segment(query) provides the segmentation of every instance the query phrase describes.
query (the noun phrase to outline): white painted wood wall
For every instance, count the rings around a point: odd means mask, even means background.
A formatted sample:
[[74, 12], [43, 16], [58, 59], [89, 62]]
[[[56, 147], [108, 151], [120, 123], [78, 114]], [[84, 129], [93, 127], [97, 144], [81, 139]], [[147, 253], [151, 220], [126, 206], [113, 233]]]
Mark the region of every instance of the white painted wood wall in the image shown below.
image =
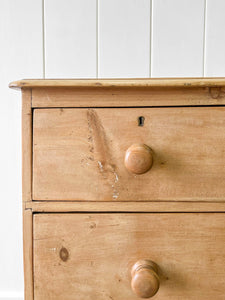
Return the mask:
[[1, 144], [0, 151], [0, 199], [1, 203], [0, 220], [1, 245], [0, 250], [0, 299], [23, 299], [21, 195], [21, 156], [20, 115], [21, 102], [19, 93], [8, 89], [7, 85], [11, 81], [24, 78], [62, 78], [159, 77], [180, 77], [225, 76], [225, 0], [219, 0], [0, 0], [0, 94], [1, 98], [0, 121]]

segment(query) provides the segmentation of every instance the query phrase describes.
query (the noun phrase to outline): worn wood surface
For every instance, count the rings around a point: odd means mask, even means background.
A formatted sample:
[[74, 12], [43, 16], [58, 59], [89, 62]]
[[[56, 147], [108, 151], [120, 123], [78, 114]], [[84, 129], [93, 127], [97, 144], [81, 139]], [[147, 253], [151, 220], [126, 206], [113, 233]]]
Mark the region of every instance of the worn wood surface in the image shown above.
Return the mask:
[[27, 209], [23, 211], [23, 253], [24, 273], [24, 296], [25, 300], [29, 300], [33, 299], [33, 215], [31, 209]]
[[138, 175], [143, 174], [147, 172], [151, 169], [153, 162], [153, 157], [151, 148], [150, 148], [144, 144], [132, 144], [127, 150], [125, 154], [124, 164], [128, 171], [134, 174]]
[[24, 296], [25, 300], [29, 300], [33, 299], [33, 229], [32, 227], [33, 223], [33, 219], [32, 210], [26, 208], [26, 203], [32, 201], [32, 119], [31, 96], [31, 89], [22, 90], [22, 189], [23, 211], [23, 243], [24, 265]]
[[224, 229], [225, 230], [224, 214], [217, 213], [193, 214], [163, 214], [38, 214], [34, 216], [34, 290], [35, 300], [50, 299], [70, 299], [89, 300], [96, 299], [100, 300], [111, 299], [121, 300], [128, 299], [137, 299], [131, 289], [131, 269], [134, 263], [141, 259], [151, 259], [159, 266], [160, 288], [154, 299], [189, 300], [208, 300], [215, 299], [224, 300], [225, 272], [224, 265], [225, 251], [224, 247], [225, 241]]
[[42, 108], [45, 107], [120, 107], [137, 106], [135, 107], [144, 106], [179, 106], [202, 105], [225, 105], [225, 87], [195, 87], [189, 86], [185, 88], [177, 87], [130, 87], [132, 88], [124, 87], [107, 87], [109, 88], [98, 86], [100, 87], [89, 87], [91, 88], [80, 87], [62, 88], [58, 87], [32, 88], [32, 107]]
[[[143, 200], [162, 201], [225, 201], [225, 150], [225, 107], [184, 107], [183, 108], [89, 109], [43, 109], [34, 111], [33, 164], [33, 200], [80, 200], [111, 201], [139, 201]], [[125, 152], [133, 143], [143, 143], [149, 146], [153, 152], [153, 165], [150, 171], [141, 175], [133, 175], [125, 168], [124, 161]], [[138, 116], [145, 116], [144, 126], [138, 126]]]
[[[200, 299], [224, 299], [225, 272], [223, 267], [225, 255], [224, 250], [224, 214], [211, 212], [225, 212], [225, 150], [225, 108], [219, 106], [225, 105], [225, 78], [213, 79], [94, 80], [35, 80], [12, 83], [11, 87], [22, 87], [23, 103], [22, 111], [23, 181], [23, 208], [25, 300], [33, 299], [35, 285], [35, 299], [73, 299], [74, 295], [78, 300], [99, 299], [137, 299], [132, 291], [130, 270], [135, 262], [140, 259], [150, 259], [159, 264], [160, 288], [154, 299]], [[127, 149], [134, 143], [145, 143], [153, 150], [153, 165], [150, 171], [142, 175], [134, 175], [125, 170], [124, 157]], [[203, 107], [176, 107], [146, 108], [146, 106], [205, 106]], [[137, 126], [140, 115], [144, 117], [144, 126]], [[48, 109], [35, 109], [33, 120], [32, 108], [50, 108]], [[90, 107], [110, 107], [107, 109], [94, 109]], [[109, 108], [118, 107], [134, 106], [134, 108]], [[65, 107], [84, 107], [75, 109], [70, 109]], [[206, 107], [213, 104], [218, 107]]]
[[23, 88], [46, 87], [83, 87], [87, 88], [92, 87], [115, 87], [113, 86], [122, 87], [147, 87], [145, 86], [154, 87], [206, 87], [225, 86], [225, 77], [221, 77], [217, 78], [216, 77], [208, 78], [201, 78], [195, 77], [197, 78], [153, 78], [143, 79], [139, 78], [135, 79], [28, 79], [11, 82], [9, 85], [10, 88]]
[[155, 202], [151, 201], [142, 202], [125, 202], [127, 201], [119, 202], [113, 202], [75, 201], [54, 201], [31, 201], [26, 203], [26, 208], [30, 209], [34, 212], [225, 212], [225, 202], [184, 202], [180, 201], [176, 202], [165, 202], [159, 201]]
[[32, 163], [32, 119], [31, 96], [31, 89], [25, 89], [27, 90], [22, 90], [22, 194], [23, 202], [30, 201], [32, 198]]
[[158, 268], [157, 264], [156, 264], [150, 260], [144, 259], [137, 261], [134, 265], [131, 270], [131, 278], [132, 276], [131, 285], [132, 289], [137, 296], [141, 298], [149, 298], [154, 296], [158, 291], [160, 284], [160, 280], [158, 274]]

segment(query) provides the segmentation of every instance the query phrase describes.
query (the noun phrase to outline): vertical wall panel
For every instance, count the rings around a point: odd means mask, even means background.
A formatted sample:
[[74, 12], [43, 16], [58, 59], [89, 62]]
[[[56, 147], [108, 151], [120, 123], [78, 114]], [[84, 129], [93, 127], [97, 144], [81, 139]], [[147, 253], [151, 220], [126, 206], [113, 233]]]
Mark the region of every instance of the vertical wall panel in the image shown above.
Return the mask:
[[99, 0], [99, 77], [149, 77], [150, 40], [150, 0]]
[[46, 73], [46, 78], [88, 78], [96, 76], [96, 0], [45, 0], [45, 51]]
[[195, 77], [203, 75], [203, 56], [204, 26], [204, 0], [152, 0], [153, 23], [152, 34], [152, 76], [157, 77], [182, 77], [186, 76]]
[[1, 94], [0, 127], [1, 144], [0, 151], [0, 176], [1, 180], [0, 189], [0, 200], [1, 204], [0, 215], [0, 234], [1, 238], [0, 257], [0, 299], [22, 299], [23, 289], [23, 269], [22, 264], [23, 260], [22, 251], [22, 210], [21, 187], [21, 101], [20, 93], [9, 89], [8, 85], [10, 81], [25, 78], [41, 78], [43, 73], [42, 24], [42, 0], [37, 0], [33, 1], [27, 0], [0, 0], [0, 7], [0, 88]]
[[225, 76], [225, 0], [207, 0], [206, 11], [206, 31], [205, 54], [205, 76]]

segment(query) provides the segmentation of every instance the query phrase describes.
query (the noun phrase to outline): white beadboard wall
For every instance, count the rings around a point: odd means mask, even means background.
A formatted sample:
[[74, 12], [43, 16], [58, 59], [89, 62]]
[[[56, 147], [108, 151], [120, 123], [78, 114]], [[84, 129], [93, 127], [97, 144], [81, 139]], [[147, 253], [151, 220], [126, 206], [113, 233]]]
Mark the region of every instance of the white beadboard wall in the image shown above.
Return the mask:
[[1, 142], [0, 155], [0, 176], [1, 180], [0, 193], [1, 208], [0, 215], [0, 232], [1, 236], [0, 259], [0, 300], [6, 299], [23, 300], [22, 234], [21, 197], [21, 143], [20, 116], [21, 102], [19, 93], [8, 89], [8, 82], [23, 78], [103, 78], [174, 77], [180, 77], [225, 76], [225, 20], [224, 16], [225, 0], [0, 0], [0, 92], [1, 98], [0, 121]]

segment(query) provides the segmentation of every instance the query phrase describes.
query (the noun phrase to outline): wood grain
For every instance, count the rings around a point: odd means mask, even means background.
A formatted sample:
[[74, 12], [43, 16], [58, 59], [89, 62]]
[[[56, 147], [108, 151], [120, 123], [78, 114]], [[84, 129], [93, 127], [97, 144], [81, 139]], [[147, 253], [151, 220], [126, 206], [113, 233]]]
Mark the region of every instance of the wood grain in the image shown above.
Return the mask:
[[83, 87], [87, 88], [92, 87], [130, 87], [128, 88], [137, 87], [189, 87], [225, 87], [225, 77], [199, 78], [201, 77], [193, 78], [188, 78], [153, 78], [143, 79], [139, 78], [135, 79], [31, 79], [15, 81], [10, 83], [9, 86], [11, 88], [17, 88], [52, 87]]
[[33, 299], [33, 215], [31, 210], [26, 208], [23, 212], [23, 253], [24, 273], [24, 292], [25, 300], [29, 300]]
[[23, 211], [23, 243], [24, 265], [24, 292], [25, 300], [29, 300], [33, 299], [33, 217], [31, 209], [26, 209], [26, 202], [32, 201], [32, 119], [31, 96], [31, 89], [22, 89], [22, 189]]
[[154, 296], [158, 291], [160, 284], [160, 282], [158, 274], [158, 267], [155, 263], [150, 260], [144, 259], [145, 260], [140, 260], [135, 263], [131, 270], [131, 278], [132, 276], [131, 285], [132, 289], [137, 296], [141, 298], [149, 298]]
[[225, 104], [225, 88], [215, 87], [182, 88], [166, 87], [161, 88], [157, 87], [145, 87], [131, 88], [123, 87], [103, 88], [105, 87], [97, 88], [58, 88], [50, 87], [48, 88], [33, 88], [32, 93], [32, 107], [36, 108], [53, 107], [124, 107], [133, 106], [137, 107], [142, 106], [179, 106], [202, 105], [218, 105]]
[[[33, 189], [33, 200], [64, 200], [125, 201], [207, 201], [216, 202], [225, 200], [225, 153], [224, 149], [225, 137], [225, 107], [179, 107], [175, 108], [157, 108], [91, 109], [38, 109], [34, 111]], [[150, 171], [141, 175], [135, 175], [128, 172], [124, 165], [124, 158], [126, 150], [134, 143], [144, 143], [152, 149], [154, 162]], [[137, 120], [139, 116], [145, 116], [145, 125], [140, 127]]]
[[[225, 153], [224, 149], [225, 137], [225, 106], [225, 78], [211, 80], [189, 80], [183, 79], [165, 80], [119, 80], [23, 81], [14, 85], [22, 87], [23, 105], [22, 109], [23, 183], [23, 208], [25, 299], [74, 299], [137, 299], [131, 288], [131, 268], [137, 260], [148, 259], [155, 261], [159, 266], [160, 288], [154, 299], [188, 300], [203, 299], [224, 299], [225, 272], [223, 266], [225, 255], [224, 249], [225, 235], [224, 214], [211, 212], [225, 212]], [[147, 144], [153, 151], [153, 167], [144, 175], [133, 175], [126, 170], [124, 163], [125, 151], [134, 143]], [[146, 106], [189, 106], [202, 105], [206, 107], [158, 107], [146, 108]], [[144, 125], [139, 127], [138, 119], [144, 116]], [[111, 108], [118, 107], [140, 106], [131, 108]], [[64, 107], [84, 107], [82, 108], [62, 108]], [[211, 213], [195, 213], [207, 211]], [[214, 105], [219, 107], [208, 107]]]
[[128, 171], [134, 174], [138, 175], [143, 174], [147, 172], [151, 169], [153, 162], [153, 158], [152, 151], [149, 147], [144, 144], [132, 144], [127, 150], [125, 154], [124, 164]]
[[141, 259], [151, 259], [159, 266], [160, 288], [154, 299], [185, 300], [208, 300], [215, 299], [224, 300], [225, 271], [224, 267], [225, 249], [224, 251], [225, 238], [224, 232], [225, 228], [224, 214], [215, 213], [195, 214], [163, 214], [38, 214], [34, 216], [34, 286], [35, 300], [44, 299], [70, 299], [89, 300], [96, 299], [100, 300], [111, 299], [121, 300], [128, 299], [137, 299], [131, 289], [131, 269], [134, 263]]
[[140, 202], [98, 202], [90, 201], [92, 202], [84, 201], [63, 201], [54, 201], [56, 202], [48, 201], [31, 201], [26, 203], [26, 209], [32, 209], [33, 212], [225, 212], [225, 202], [181, 202], [183, 201], [176, 202], [172, 201], [168, 202], [157, 201], [157, 202], [152, 201]]
[[24, 89], [26, 90], [22, 90], [22, 194], [23, 202], [30, 201], [32, 198], [32, 143], [32, 119], [31, 96], [31, 89]]

